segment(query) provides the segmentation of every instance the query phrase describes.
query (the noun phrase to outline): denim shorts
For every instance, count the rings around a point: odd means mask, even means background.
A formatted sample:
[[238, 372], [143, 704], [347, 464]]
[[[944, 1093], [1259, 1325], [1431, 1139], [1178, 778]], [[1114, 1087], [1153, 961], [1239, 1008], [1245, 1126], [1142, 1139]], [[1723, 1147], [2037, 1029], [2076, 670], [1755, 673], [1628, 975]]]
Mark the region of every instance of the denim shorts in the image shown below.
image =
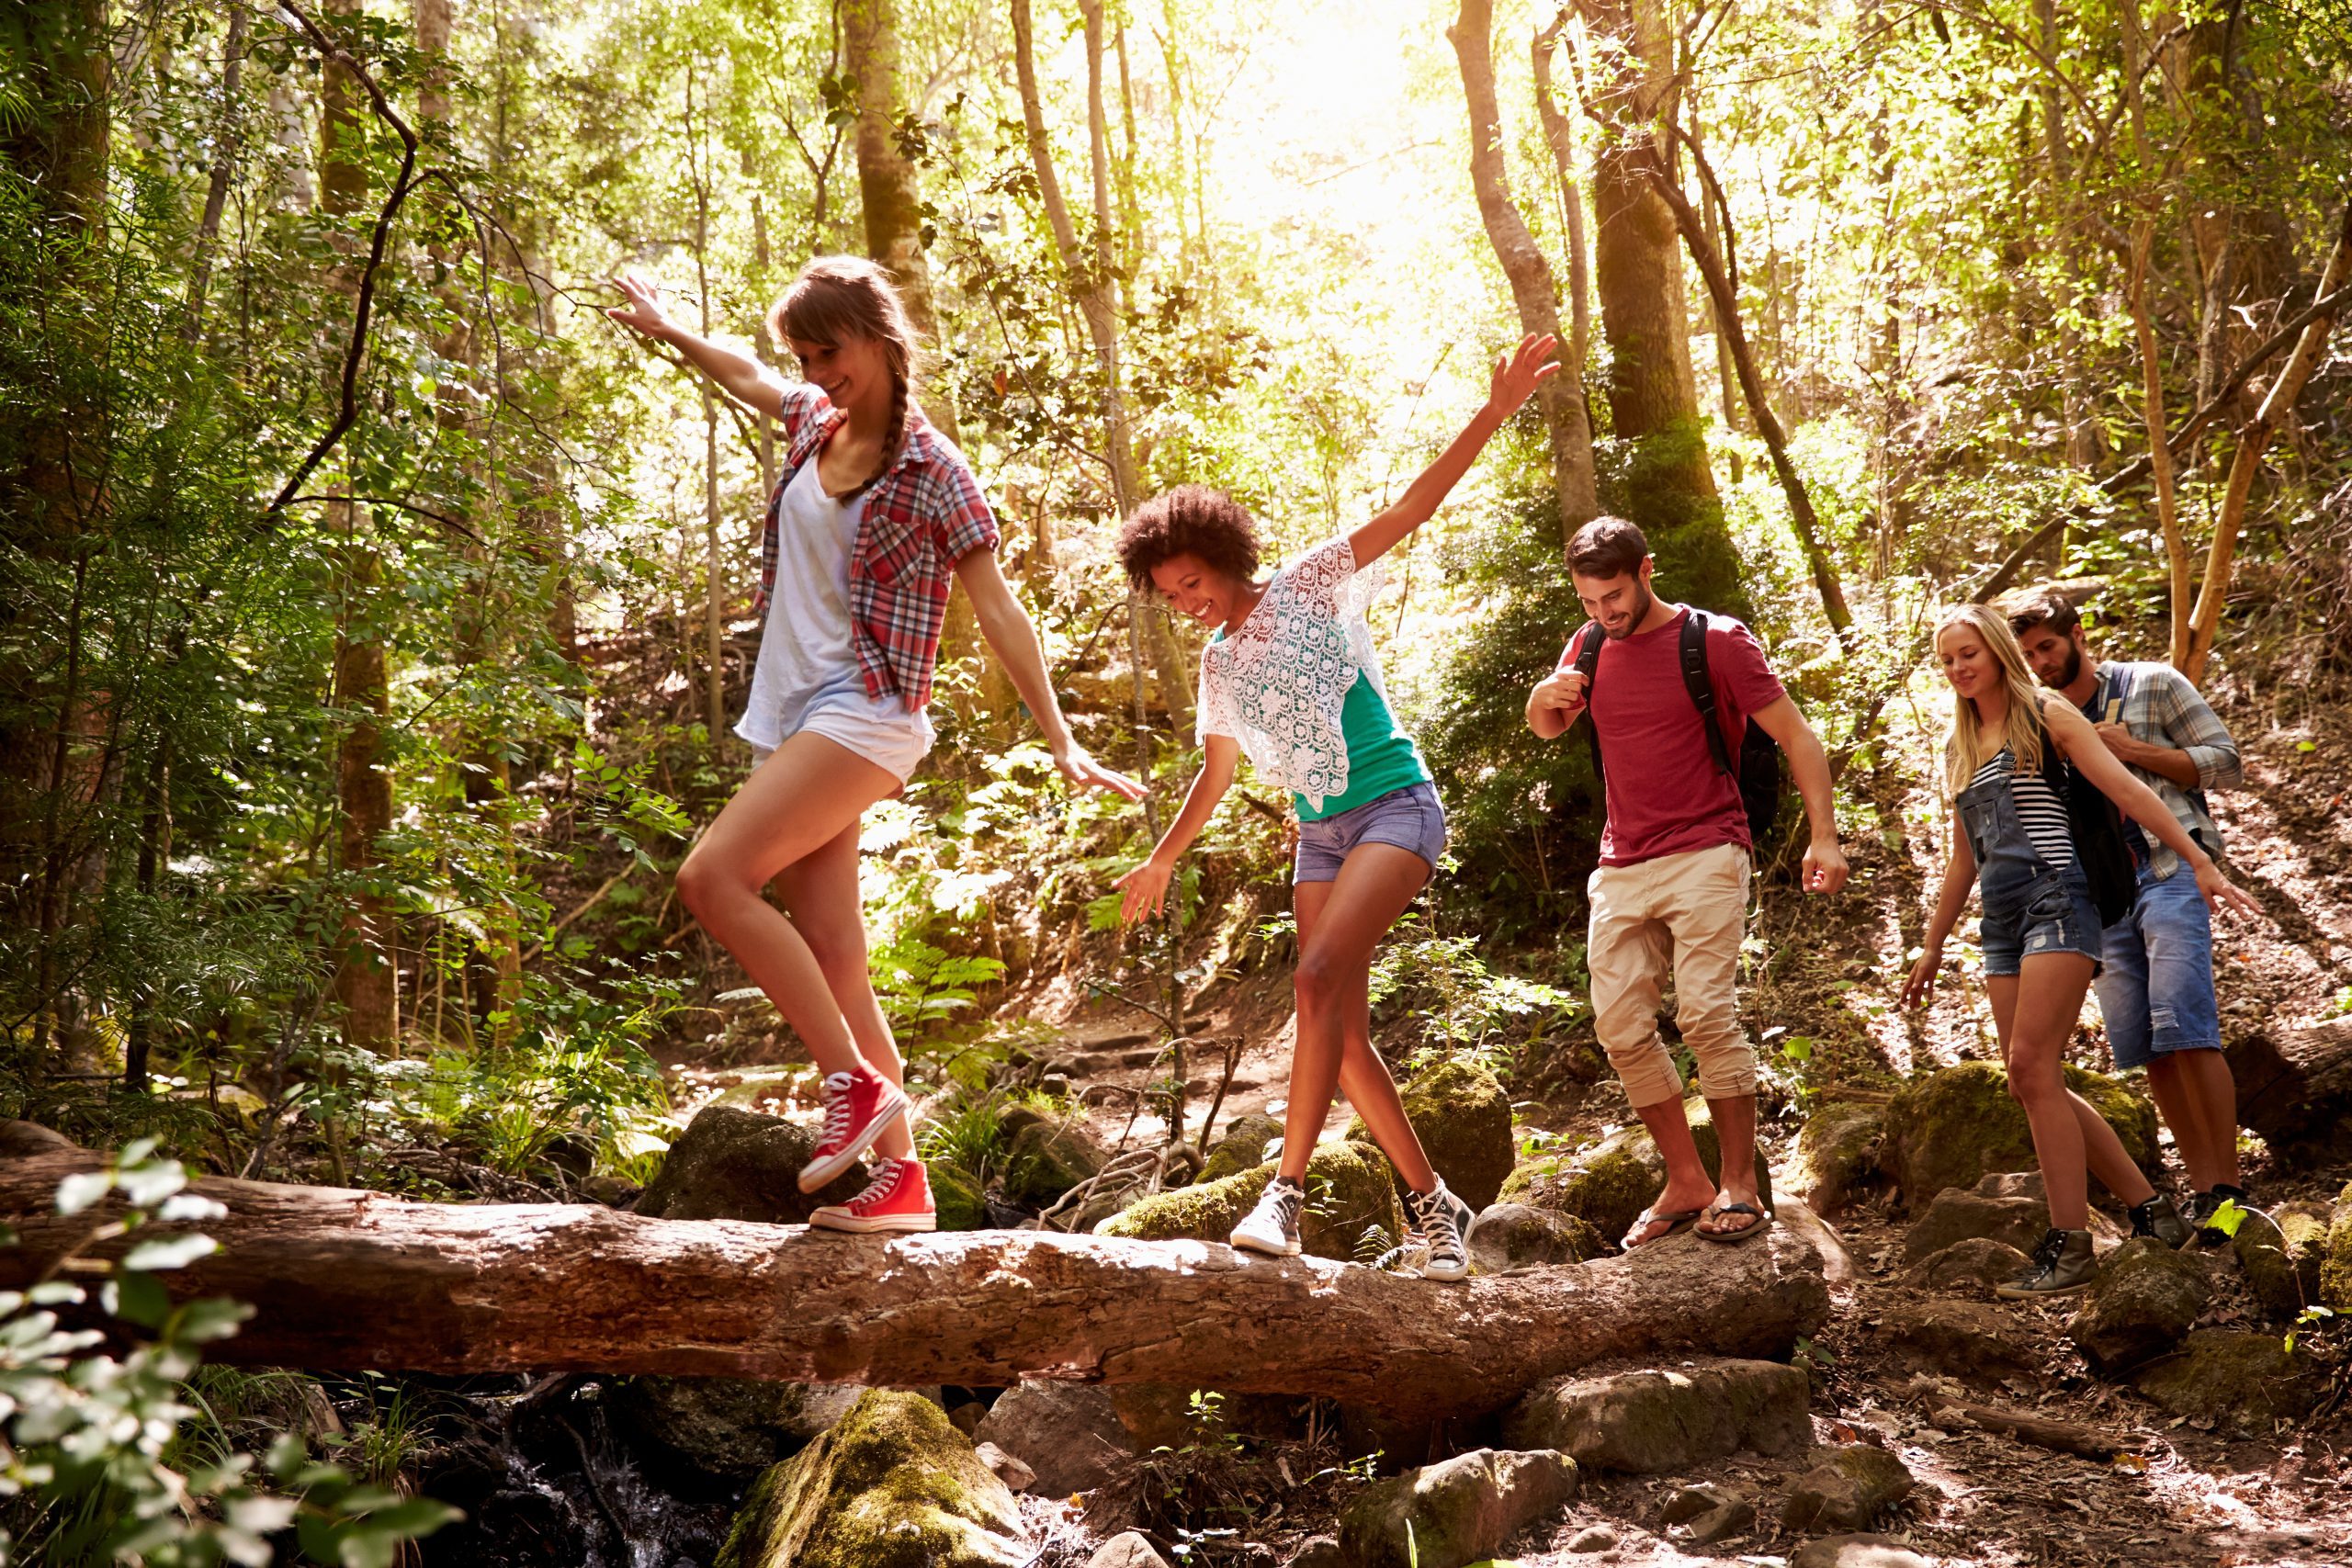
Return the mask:
[[2211, 959], [2212, 942], [2208, 907], [2192, 874], [2184, 865], [2169, 878], [2157, 879], [2149, 867], [2141, 869], [2133, 910], [2104, 933], [2104, 967], [2096, 987], [2117, 1068], [2145, 1066], [2155, 1055], [2222, 1047]]
[[1322, 818], [1300, 823], [1295, 866], [1295, 883], [1334, 882], [1348, 853], [1363, 843], [1382, 843], [1406, 849], [1420, 856], [1434, 868], [1447, 842], [1444, 813], [1434, 784], [1426, 781], [1387, 793], [1358, 807]]
[[1984, 973], [1990, 976], [2017, 976], [2024, 956], [2074, 952], [2093, 959], [2095, 975], [2103, 954], [2101, 920], [2081, 869], [2071, 864], [2058, 870], [2046, 869], [2018, 883], [2000, 886], [1988, 877], [1983, 890], [1984, 906], [1980, 937]]

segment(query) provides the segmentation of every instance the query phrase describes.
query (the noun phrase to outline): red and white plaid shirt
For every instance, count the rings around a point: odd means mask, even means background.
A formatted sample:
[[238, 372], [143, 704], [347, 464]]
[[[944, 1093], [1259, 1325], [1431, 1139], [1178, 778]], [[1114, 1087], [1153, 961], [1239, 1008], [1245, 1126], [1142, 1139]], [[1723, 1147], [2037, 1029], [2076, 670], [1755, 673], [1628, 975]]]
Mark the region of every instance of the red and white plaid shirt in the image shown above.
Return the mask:
[[[925, 706], [931, 694], [938, 648], [958, 560], [973, 548], [997, 548], [1001, 536], [989, 507], [962, 454], [910, 406], [905, 443], [884, 476], [867, 490], [849, 562], [849, 601], [854, 644], [869, 696], [899, 693], [910, 712]], [[786, 389], [782, 413], [788, 449], [778, 483], [768, 502], [763, 531], [761, 582], [754, 607], [764, 614], [773, 593], [778, 552], [779, 511], [784, 494], [800, 467], [814, 457], [832, 430], [848, 416], [805, 382]]]

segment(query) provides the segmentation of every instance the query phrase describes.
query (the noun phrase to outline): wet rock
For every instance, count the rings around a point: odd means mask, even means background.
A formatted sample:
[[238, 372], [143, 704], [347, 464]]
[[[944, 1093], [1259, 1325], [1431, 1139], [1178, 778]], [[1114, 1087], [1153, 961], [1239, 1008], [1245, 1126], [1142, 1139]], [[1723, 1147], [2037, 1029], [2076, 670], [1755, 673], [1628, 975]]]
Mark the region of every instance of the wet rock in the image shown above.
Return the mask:
[[[1361, 1145], [1338, 1140], [1318, 1145], [1310, 1160], [1307, 1174], [1308, 1201], [1302, 1216], [1301, 1239], [1306, 1254], [1346, 1261], [1363, 1257], [1367, 1235], [1376, 1227], [1384, 1238], [1372, 1250], [1385, 1249], [1404, 1233], [1402, 1213], [1386, 1158]], [[1224, 1243], [1274, 1176], [1277, 1166], [1271, 1162], [1241, 1174], [1148, 1197], [1099, 1225], [1095, 1234], [1148, 1240], [1193, 1239]]]
[[2172, 1414], [2220, 1426], [2267, 1429], [2275, 1420], [2299, 1420], [2310, 1415], [2327, 1390], [2327, 1376], [2306, 1351], [2287, 1351], [2278, 1334], [2207, 1328], [2188, 1335], [2177, 1352], [2150, 1362], [2132, 1376], [2135, 1388]]
[[1195, 1183], [1214, 1181], [1250, 1170], [1266, 1162], [1266, 1145], [1284, 1133], [1282, 1119], [1261, 1112], [1253, 1112], [1230, 1120], [1222, 1137], [1210, 1147], [1203, 1168], [1195, 1179]]
[[[1493, 1203], [1514, 1167], [1516, 1153], [1509, 1097], [1493, 1073], [1465, 1057], [1454, 1056], [1439, 1060], [1399, 1088], [1405, 1111], [1431, 1164], [1451, 1190], [1476, 1212]], [[1371, 1133], [1360, 1117], [1351, 1119], [1345, 1134], [1351, 1140], [1371, 1145]]]
[[1899, 1540], [1886, 1535], [1855, 1535], [1830, 1536], [1804, 1544], [1788, 1559], [1788, 1568], [1934, 1568], [1934, 1562]]
[[1964, 1377], [1995, 1377], [2034, 1370], [2036, 1362], [2011, 1314], [1981, 1302], [1932, 1298], [1923, 1302], [1900, 1303], [1885, 1312], [1881, 1325], [1891, 1344], [1917, 1366]]
[[836, 1424], [865, 1391], [852, 1385], [813, 1385], [750, 1380], [648, 1375], [621, 1380], [612, 1392], [609, 1407], [617, 1425], [662, 1468], [689, 1475], [712, 1475], [745, 1482], [795, 1452]]
[[1106, 1156], [1086, 1130], [1082, 1119], [1058, 1120], [1023, 1105], [1006, 1112], [1001, 1124], [1006, 1151], [1001, 1190], [1005, 1201], [1032, 1209], [1046, 1207], [1102, 1168]]
[[1592, 1225], [1576, 1217], [1517, 1203], [1496, 1203], [1479, 1214], [1467, 1238], [1471, 1259], [1480, 1274], [1503, 1274], [1525, 1269], [1569, 1265], [1612, 1254], [1616, 1250]]
[[1339, 1540], [1351, 1568], [1460, 1568], [1493, 1556], [1521, 1529], [1559, 1509], [1575, 1495], [1579, 1479], [1577, 1464], [1566, 1455], [1547, 1450], [1518, 1451], [1480, 1449], [1375, 1484], [1342, 1516]]
[[1660, 1514], [1661, 1525], [1670, 1530], [1679, 1526], [1679, 1538], [1688, 1545], [1707, 1545], [1724, 1541], [1754, 1527], [1757, 1512], [1753, 1499], [1743, 1491], [1713, 1483], [1699, 1483], [1681, 1487], [1669, 1496]]
[[2041, 1240], [2051, 1224], [2045, 1204], [2033, 1199], [1985, 1197], [1971, 1190], [1949, 1188], [1938, 1193], [1905, 1233], [1903, 1258], [1905, 1264], [1915, 1264], [1958, 1243], [1973, 1239], [1990, 1239], [2026, 1254]]
[[2191, 1255], [2173, 1251], [2152, 1238], [2137, 1238], [2109, 1251], [2066, 1332], [2098, 1371], [2111, 1373], [2135, 1366], [2171, 1348], [2187, 1335], [2212, 1292], [2204, 1267]]
[[[1665, 1164], [1646, 1129], [1636, 1123], [1611, 1136], [1593, 1149], [1574, 1156], [1544, 1155], [1517, 1167], [1503, 1184], [1500, 1198], [1584, 1219], [1613, 1245], [1665, 1189]], [[1720, 1176], [1720, 1146], [1704, 1098], [1694, 1096], [1683, 1103], [1705, 1169]], [[1760, 1148], [1756, 1156], [1757, 1180], [1769, 1208], [1771, 1193], [1770, 1167]]]
[[1669, 1369], [1561, 1379], [1531, 1391], [1504, 1415], [1504, 1438], [1526, 1448], [1558, 1449], [1587, 1468], [1653, 1474], [1683, 1472], [1746, 1448], [1774, 1456], [1799, 1452], [1811, 1444], [1810, 1386], [1805, 1373], [1792, 1367], [1759, 1360], [1713, 1359]]
[[975, 1444], [975, 1452], [984, 1465], [1002, 1481], [1009, 1490], [1017, 1494], [1027, 1490], [1036, 1482], [1035, 1472], [1023, 1461], [1007, 1453], [993, 1443], [982, 1441]]
[[798, 1454], [764, 1472], [749, 1492], [717, 1562], [717, 1568], [1012, 1568], [1029, 1560], [1016, 1499], [934, 1404], [918, 1394], [877, 1389], [865, 1393], [832, 1429]]
[[1619, 1538], [1616, 1532], [1607, 1525], [1595, 1524], [1580, 1530], [1566, 1544], [1565, 1551], [1573, 1554], [1590, 1554], [1613, 1551], [1619, 1545]]
[[1113, 1537], [1097, 1549], [1088, 1560], [1086, 1568], [1168, 1568], [1166, 1562], [1142, 1535], [1132, 1530]]
[[1816, 1111], [1802, 1127], [1783, 1187], [1825, 1217], [1837, 1213], [1859, 1189], [1877, 1175], [1879, 1148], [1883, 1136], [1885, 1113], [1882, 1106], [1830, 1103]]
[[1035, 1475], [1035, 1490], [1042, 1495], [1067, 1496], [1101, 1486], [1133, 1455], [1130, 1440], [1110, 1395], [1098, 1385], [1039, 1380], [1019, 1383], [1001, 1395], [972, 1434], [976, 1441], [989, 1443], [1026, 1463]]
[[660, 1171], [637, 1200], [636, 1213], [678, 1220], [727, 1219], [803, 1224], [817, 1207], [845, 1201], [865, 1187], [869, 1176], [861, 1164], [816, 1194], [800, 1193], [796, 1179], [815, 1151], [817, 1131], [785, 1119], [714, 1104], [704, 1108], [669, 1149]]
[[2352, 1312], [2352, 1183], [2348, 1183], [2335, 1201], [2322, 1271], [2321, 1301], [2340, 1313]]
[[[2005, 1069], [1993, 1062], [1969, 1062], [1939, 1070], [1908, 1082], [1888, 1107], [1879, 1162], [1908, 1204], [1917, 1209], [1946, 1188], [1972, 1188], [1988, 1172], [2026, 1170], [2035, 1166], [2030, 1133], [2022, 1109], [2008, 1094]], [[2116, 1130], [2130, 1156], [2144, 1168], [2153, 1166], [2157, 1151], [2154, 1105], [2122, 1080], [2069, 1066], [2065, 1070], [2068, 1086], [2089, 1101]]]
[[1882, 1512], [1908, 1494], [1916, 1483], [1905, 1464], [1890, 1451], [1863, 1443], [1830, 1450], [1823, 1460], [1795, 1483], [1781, 1509], [1781, 1521], [1785, 1528], [1803, 1530], [1821, 1529], [1852, 1530], [1865, 1528]]
[[1903, 1276], [1904, 1282], [1916, 1288], [1946, 1292], [1973, 1287], [1987, 1291], [2022, 1271], [2030, 1261], [2028, 1253], [2018, 1247], [1988, 1237], [1975, 1237], [1954, 1243], [1914, 1263]]
[[2236, 1257], [2251, 1290], [2272, 1318], [2290, 1322], [2305, 1308], [2322, 1303], [2322, 1274], [2327, 1253], [2331, 1213], [2324, 1204], [2309, 1201], [2292, 1201], [2263, 1213], [2247, 1213], [2232, 1242]]

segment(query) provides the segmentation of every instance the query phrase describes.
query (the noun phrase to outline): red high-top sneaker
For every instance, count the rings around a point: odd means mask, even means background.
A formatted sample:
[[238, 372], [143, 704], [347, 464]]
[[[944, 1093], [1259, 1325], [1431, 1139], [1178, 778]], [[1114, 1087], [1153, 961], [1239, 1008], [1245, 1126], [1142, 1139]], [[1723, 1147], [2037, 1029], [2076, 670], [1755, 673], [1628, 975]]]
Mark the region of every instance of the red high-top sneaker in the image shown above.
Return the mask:
[[865, 1190], [844, 1204], [820, 1207], [810, 1215], [811, 1226], [860, 1234], [886, 1232], [921, 1233], [936, 1230], [936, 1217], [925, 1168], [918, 1159], [895, 1160], [882, 1156], [875, 1161], [873, 1179]]
[[908, 1111], [909, 1101], [901, 1089], [863, 1064], [855, 1072], [833, 1073], [822, 1080], [821, 1092], [826, 1109], [822, 1135], [809, 1163], [801, 1170], [797, 1180], [802, 1192], [813, 1192], [831, 1183], [860, 1157], [892, 1120]]

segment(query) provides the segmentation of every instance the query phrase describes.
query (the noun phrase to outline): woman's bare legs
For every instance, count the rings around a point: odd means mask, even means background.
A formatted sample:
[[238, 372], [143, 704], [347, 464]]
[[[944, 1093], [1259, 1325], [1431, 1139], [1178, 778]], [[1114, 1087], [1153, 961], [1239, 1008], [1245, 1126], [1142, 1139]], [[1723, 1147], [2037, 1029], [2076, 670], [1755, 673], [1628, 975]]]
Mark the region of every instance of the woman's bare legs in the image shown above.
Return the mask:
[[2053, 1227], [2077, 1231], [2087, 1227], [2087, 1179], [2091, 1173], [2125, 1202], [2136, 1204], [2154, 1193], [2147, 1178], [2131, 1159], [2112, 1128], [2086, 1100], [2064, 1087], [2063, 1049], [2074, 1032], [2092, 974], [2094, 961], [2077, 953], [2028, 954], [2016, 976], [1986, 977], [2011, 1094], [2027, 1111]]
[[[903, 1085], [904, 1066], [872, 987], [858, 880], [859, 823], [853, 822], [823, 845], [776, 874], [771, 884], [783, 904], [793, 929], [806, 941], [859, 1054], [867, 1065], [892, 1083]], [[892, 1159], [911, 1156], [913, 1146], [905, 1118], [898, 1118], [876, 1140], [876, 1148]]]
[[1301, 1182], [1335, 1092], [1342, 1085], [1377, 1142], [1415, 1192], [1432, 1191], [1438, 1180], [1405, 1113], [1393, 1079], [1369, 1042], [1368, 977], [1373, 951], [1431, 875], [1428, 861], [1400, 846], [1363, 844], [1348, 855], [1335, 882], [1297, 884], [1294, 893], [1301, 951], [1295, 976], [1297, 1024], [1280, 1175]]
[[[804, 1043], [822, 1073], [853, 1071], [863, 1059], [839, 999], [808, 936], [762, 896], [763, 888], [782, 872], [848, 835], [853, 857], [857, 823], [865, 809], [897, 790], [900, 782], [886, 770], [823, 737], [806, 731], [792, 737], [752, 773], [680, 867], [676, 879], [681, 900], [711, 936], [732, 954]], [[837, 929], [819, 931], [818, 940], [837, 950], [841, 923], [858, 929], [857, 947], [864, 948], [861, 917], [854, 894], [854, 865], [845, 922], [827, 922], [821, 910], [811, 927], [831, 923]], [[903, 1146], [902, 1127], [890, 1136]]]

